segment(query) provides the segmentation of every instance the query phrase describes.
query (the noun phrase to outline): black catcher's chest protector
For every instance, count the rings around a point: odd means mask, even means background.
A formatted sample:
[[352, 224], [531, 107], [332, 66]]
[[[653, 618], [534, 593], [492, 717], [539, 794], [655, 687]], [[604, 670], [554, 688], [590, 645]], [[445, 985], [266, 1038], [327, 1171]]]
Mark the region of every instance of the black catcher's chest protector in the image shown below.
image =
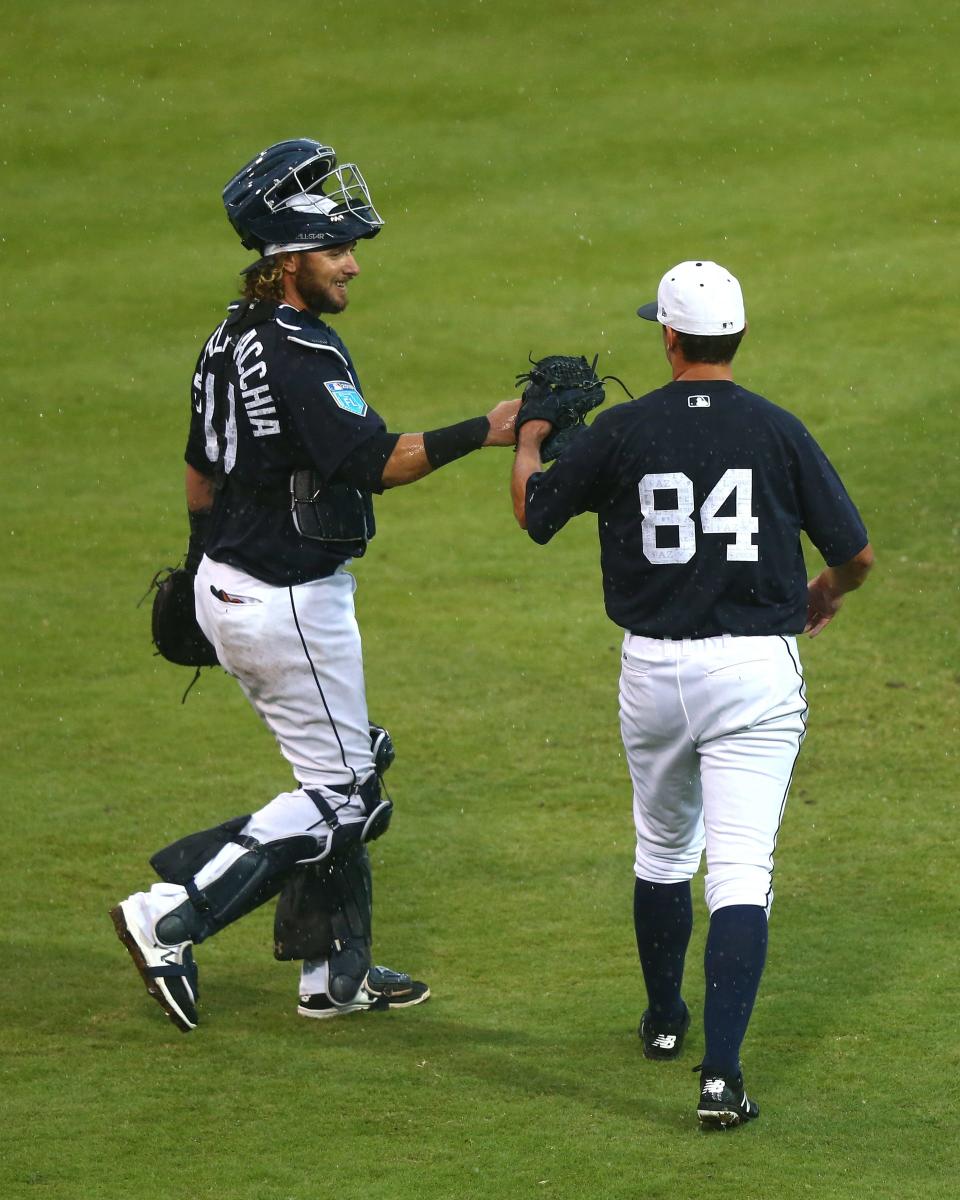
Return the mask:
[[298, 532], [305, 537], [329, 543], [343, 543], [351, 547], [351, 557], [361, 557], [365, 552], [367, 543], [375, 534], [374, 510], [370, 494], [343, 483], [323, 484], [315, 471], [302, 470], [293, 473], [291, 480], [291, 497], [293, 521]]
[[[316, 471], [300, 470], [292, 474], [290, 484], [293, 519], [297, 531], [304, 537], [349, 546], [351, 557], [360, 557], [365, 552], [367, 543], [375, 534], [374, 510], [371, 495], [344, 483], [326, 483]], [[350, 366], [340, 347], [333, 343], [328, 329], [310, 319], [309, 314], [285, 311], [283, 323], [288, 341], [308, 354], [332, 356], [341, 362], [348, 379], [345, 383], [355, 383]], [[339, 405], [367, 408], [358, 388], [336, 386], [332, 389]]]

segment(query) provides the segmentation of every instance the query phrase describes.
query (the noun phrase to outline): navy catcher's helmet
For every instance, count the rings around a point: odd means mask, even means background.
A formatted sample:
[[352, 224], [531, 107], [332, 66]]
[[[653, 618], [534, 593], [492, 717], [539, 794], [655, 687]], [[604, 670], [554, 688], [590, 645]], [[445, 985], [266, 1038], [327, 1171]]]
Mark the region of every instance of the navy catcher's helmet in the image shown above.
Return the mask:
[[377, 235], [384, 222], [373, 206], [366, 183], [354, 163], [338, 166], [335, 151], [328, 145], [306, 138], [286, 140], [269, 146], [248, 163], [224, 186], [223, 200], [227, 215], [245, 247], [266, 254], [270, 246], [302, 245], [303, 250], [319, 249]]

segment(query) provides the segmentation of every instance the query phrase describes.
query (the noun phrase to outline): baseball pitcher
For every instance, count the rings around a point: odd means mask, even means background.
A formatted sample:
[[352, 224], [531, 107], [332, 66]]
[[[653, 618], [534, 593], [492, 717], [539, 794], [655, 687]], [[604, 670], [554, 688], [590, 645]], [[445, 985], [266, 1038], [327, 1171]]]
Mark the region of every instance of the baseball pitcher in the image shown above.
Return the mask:
[[[646, 395], [608, 410], [579, 430], [550, 469], [544, 472], [539, 448], [558, 423], [541, 399], [532, 413], [520, 408], [512, 491], [516, 519], [535, 542], [546, 543], [577, 513], [597, 513], [606, 612], [623, 630], [619, 720], [632, 782], [636, 843], [634, 912], [637, 944], [649, 1001], [638, 1030], [646, 1057], [672, 1060], [680, 1054], [691, 1017], [680, 988], [692, 925], [691, 881], [706, 850], [706, 901], [710, 916], [705, 961], [704, 1035], [698, 1115], [704, 1126], [730, 1128], [760, 1115], [744, 1088], [740, 1052], [765, 962], [775, 846], [794, 766], [804, 737], [807, 707], [796, 635], [818, 635], [836, 614], [846, 593], [861, 585], [874, 560], [866, 530], [837, 473], [800, 420], [734, 381], [731, 363], [747, 327], [740, 283], [713, 261], [686, 261], [662, 276], [656, 301], [639, 308], [638, 316], [659, 323], [673, 380]], [[799, 537], [806, 532], [828, 565], [808, 583]]]

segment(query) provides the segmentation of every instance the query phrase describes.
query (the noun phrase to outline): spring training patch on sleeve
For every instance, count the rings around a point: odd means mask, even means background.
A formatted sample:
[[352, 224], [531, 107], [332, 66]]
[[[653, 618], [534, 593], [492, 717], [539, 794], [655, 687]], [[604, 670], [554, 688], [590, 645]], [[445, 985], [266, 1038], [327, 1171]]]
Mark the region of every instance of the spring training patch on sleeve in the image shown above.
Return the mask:
[[367, 405], [353, 383], [348, 381], [325, 381], [324, 385], [337, 405], [344, 410], [358, 416], [364, 416], [367, 411]]

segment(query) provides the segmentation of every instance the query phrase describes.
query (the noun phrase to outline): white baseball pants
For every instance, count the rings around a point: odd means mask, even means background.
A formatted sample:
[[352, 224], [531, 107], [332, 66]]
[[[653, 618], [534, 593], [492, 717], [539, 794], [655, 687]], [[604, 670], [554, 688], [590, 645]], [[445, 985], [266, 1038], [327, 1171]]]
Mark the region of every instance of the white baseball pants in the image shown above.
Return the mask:
[[198, 623], [215, 648], [222, 666], [239, 681], [252, 706], [273, 733], [299, 784], [312, 786], [350, 784], [373, 773], [373, 765], [364, 683], [361, 641], [354, 610], [355, 578], [342, 568], [330, 577], [287, 588], [272, 587], [233, 567], [203, 558], [197, 573], [195, 591]]
[[626, 633], [623, 644], [620, 689], [621, 731], [634, 790], [633, 806], [637, 837], [635, 874], [650, 882], [676, 883], [691, 879], [698, 869], [704, 847], [707, 855], [706, 900], [709, 912], [731, 905], [771, 906], [774, 850], [793, 770], [805, 732], [806, 699], [795, 638], [783, 636], [741, 637], [727, 635], [698, 640], [653, 639]]

